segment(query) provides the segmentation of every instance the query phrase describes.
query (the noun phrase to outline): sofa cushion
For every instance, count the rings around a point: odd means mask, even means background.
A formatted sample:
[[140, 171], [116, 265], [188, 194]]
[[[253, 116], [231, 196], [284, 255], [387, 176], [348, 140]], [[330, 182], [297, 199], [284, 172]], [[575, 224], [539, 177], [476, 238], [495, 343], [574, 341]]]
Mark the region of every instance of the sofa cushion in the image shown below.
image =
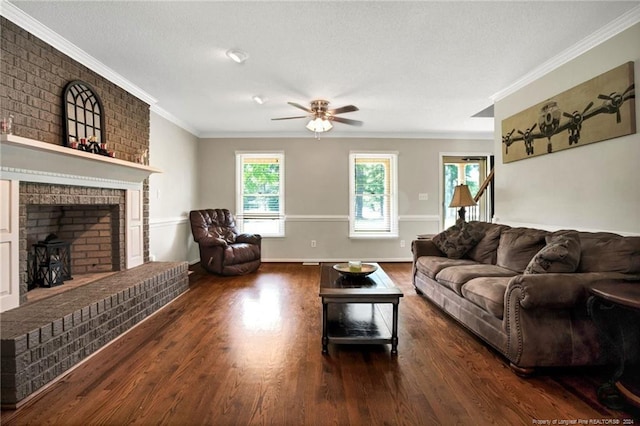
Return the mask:
[[493, 315], [497, 318], [502, 319], [504, 314], [504, 296], [506, 289], [511, 277], [483, 277], [473, 279], [466, 283], [462, 288], [462, 295], [468, 300]]
[[451, 259], [446, 257], [436, 256], [420, 256], [417, 260], [415, 265], [418, 271], [422, 272], [430, 278], [435, 279], [435, 277], [442, 269], [453, 266], [475, 264], [473, 261], [466, 259]]
[[514, 271], [523, 272], [536, 253], [545, 246], [545, 237], [551, 233], [547, 231], [528, 228], [511, 228], [503, 231], [500, 237], [500, 242], [497, 251], [497, 265]]
[[564, 231], [547, 236], [545, 240], [547, 244], [535, 255], [524, 270], [524, 274], [539, 273], [571, 273], [577, 270], [580, 259], [581, 249], [579, 236], [576, 231]]
[[479, 242], [467, 252], [466, 257], [480, 263], [491, 264], [496, 264], [497, 256], [497, 249], [499, 244], [501, 233], [510, 227], [504, 225], [500, 225], [483, 222], [473, 222], [476, 227], [482, 232], [483, 236]]
[[623, 237], [617, 234], [601, 232], [594, 233], [586, 232], [579, 232], [580, 239], [582, 248], [580, 262], [578, 269], [579, 272], [616, 272], [632, 274], [636, 274], [640, 273], [640, 237]]
[[462, 221], [431, 238], [434, 243], [448, 258], [459, 259], [468, 251], [479, 242], [483, 234], [472, 224]]
[[449, 288], [458, 294], [462, 295], [461, 290], [462, 286], [472, 279], [482, 277], [511, 277], [518, 274], [511, 270], [494, 265], [480, 264], [473, 264], [471, 265], [462, 265], [449, 267], [442, 270], [436, 275], [436, 281], [442, 285]]

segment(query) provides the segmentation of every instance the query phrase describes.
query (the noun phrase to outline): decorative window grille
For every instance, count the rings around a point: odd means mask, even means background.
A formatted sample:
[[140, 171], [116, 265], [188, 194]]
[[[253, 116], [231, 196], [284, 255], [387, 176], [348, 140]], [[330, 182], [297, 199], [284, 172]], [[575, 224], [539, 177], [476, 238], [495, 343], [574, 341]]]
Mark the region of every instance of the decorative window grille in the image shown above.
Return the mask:
[[104, 111], [102, 103], [99, 97], [90, 85], [82, 81], [76, 80], [68, 83], [64, 90], [63, 99], [63, 108], [66, 127], [65, 138], [63, 142], [64, 146], [68, 145], [70, 138], [74, 138], [78, 141], [83, 138], [89, 138], [94, 135], [97, 138], [96, 143], [102, 143], [106, 142], [104, 136]]

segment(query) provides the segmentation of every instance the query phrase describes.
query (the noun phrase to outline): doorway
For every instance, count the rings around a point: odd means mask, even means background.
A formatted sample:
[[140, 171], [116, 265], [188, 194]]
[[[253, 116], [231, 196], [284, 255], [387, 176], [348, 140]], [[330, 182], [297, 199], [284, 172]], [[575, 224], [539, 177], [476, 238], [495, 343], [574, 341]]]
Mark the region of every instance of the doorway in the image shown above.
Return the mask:
[[[469, 155], [441, 155], [442, 174], [441, 197], [442, 225], [444, 230], [455, 224], [458, 217], [456, 208], [449, 208], [453, 196], [455, 185], [465, 184], [469, 187], [472, 197], [475, 197], [493, 166], [493, 155], [485, 155], [471, 154]], [[478, 201], [478, 205], [467, 208], [466, 221], [489, 221], [493, 214], [493, 188], [491, 184]]]

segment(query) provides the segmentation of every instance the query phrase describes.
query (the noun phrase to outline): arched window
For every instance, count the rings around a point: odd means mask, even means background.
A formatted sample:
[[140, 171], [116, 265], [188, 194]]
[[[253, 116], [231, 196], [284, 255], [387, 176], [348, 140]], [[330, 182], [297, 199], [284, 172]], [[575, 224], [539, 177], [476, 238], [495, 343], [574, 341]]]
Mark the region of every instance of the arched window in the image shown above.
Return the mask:
[[67, 146], [71, 137], [74, 137], [78, 141], [82, 138], [89, 138], [95, 135], [98, 143], [106, 142], [104, 135], [104, 116], [102, 102], [91, 86], [83, 81], [76, 80], [68, 83], [64, 90], [63, 99], [63, 107], [66, 126], [65, 138], [63, 144]]

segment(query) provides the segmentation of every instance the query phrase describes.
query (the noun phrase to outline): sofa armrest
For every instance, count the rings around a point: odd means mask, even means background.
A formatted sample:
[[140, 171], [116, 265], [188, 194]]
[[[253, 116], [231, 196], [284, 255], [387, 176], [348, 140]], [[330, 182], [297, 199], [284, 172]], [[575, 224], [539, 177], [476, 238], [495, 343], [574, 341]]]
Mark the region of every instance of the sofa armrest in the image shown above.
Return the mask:
[[571, 308], [579, 304], [585, 304], [589, 294], [589, 287], [601, 282], [611, 282], [628, 280], [630, 276], [619, 273], [549, 273], [547, 274], [523, 274], [516, 276], [509, 282], [505, 295], [505, 307], [512, 303], [518, 303], [522, 308], [527, 309], [545, 308], [554, 309]]
[[436, 256], [445, 257], [444, 253], [440, 251], [431, 239], [419, 239], [412, 241], [411, 250], [413, 254], [413, 260], [414, 264], [420, 256]]

